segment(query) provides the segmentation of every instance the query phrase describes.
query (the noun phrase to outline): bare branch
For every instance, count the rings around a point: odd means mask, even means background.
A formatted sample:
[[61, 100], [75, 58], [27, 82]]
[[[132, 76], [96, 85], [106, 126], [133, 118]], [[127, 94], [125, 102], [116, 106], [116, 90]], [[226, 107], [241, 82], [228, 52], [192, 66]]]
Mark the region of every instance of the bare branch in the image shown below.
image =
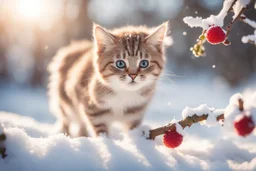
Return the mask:
[[226, 28], [227, 32], [226, 31], [226, 36], [227, 38], [230, 32], [232, 27], [236, 21], [240, 18], [243, 13], [247, 8], [246, 6], [244, 9], [243, 7], [235, 19], [230, 22]]
[[[208, 116], [208, 114], [204, 114], [199, 116], [195, 114], [192, 116], [190, 116], [178, 122], [178, 124], [180, 124], [183, 129], [186, 127], [190, 127], [192, 124], [197, 123], [202, 121], [207, 120]], [[154, 140], [156, 136], [158, 136], [164, 134], [169, 131], [176, 130], [176, 128], [175, 123], [169, 123], [171, 124], [154, 129], [150, 130], [148, 139], [152, 139]], [[224, 120], [224, 114], [220, 114], [216, 119], [216, 121]]]
[[237, 1], [238, 0], [234, 0], [229, 9], [228, 8], [228, 12], [229, 12], [233, 11], [233, 7], [234, 5]]
[[[251, 0], [250, 2], [246, 7], [242, 8], [238, 14], [235, 19], [234, 19], [228, 24], [226, 28], [227, 32], [226, 33], [226, 37], [228, 37], [228, 36], [231, 31], [231, 29], [235, 22], [239, 19], [244, 18], [244, 14], [243, 16], [244, 11], [248, 9], [249, 8], [249, 4], [252, 3], [256, 2], [254, 1], [256, 0]], [[232, 11], [232, 9], [235, 4], [237, 0], [235, 0], [232, 4], [228, 11]]]

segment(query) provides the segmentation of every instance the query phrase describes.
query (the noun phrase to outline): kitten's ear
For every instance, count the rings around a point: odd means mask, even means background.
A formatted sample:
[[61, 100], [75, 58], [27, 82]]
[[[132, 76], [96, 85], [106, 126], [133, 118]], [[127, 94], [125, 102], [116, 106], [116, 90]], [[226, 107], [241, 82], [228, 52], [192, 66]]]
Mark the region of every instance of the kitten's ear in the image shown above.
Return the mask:
[[158, 27], [157, 28], [156, 30], [145, 38], [147, 40], [145, 41], [154, 45], [161, 44], [163, 44], [163, 42], [166, 36], [167, 36], [168, 28], [168, 22], [166, 22], [164, 23]]
[[93, 29], [93, 35], [96, 42], [99, 47], [99, 45], [104, 46], [114, 44], [115, 40], [114, 36], [105, 29], [102, 27], [98, 25], [94, 24]]

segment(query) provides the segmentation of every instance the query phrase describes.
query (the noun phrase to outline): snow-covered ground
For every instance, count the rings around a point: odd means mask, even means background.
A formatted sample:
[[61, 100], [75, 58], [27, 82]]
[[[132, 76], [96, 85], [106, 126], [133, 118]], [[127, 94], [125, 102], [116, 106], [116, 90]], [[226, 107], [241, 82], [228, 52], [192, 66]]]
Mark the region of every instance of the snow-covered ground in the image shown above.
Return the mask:
[[235, 89], [230, 89], [220, 78], [213, 79], [200, 75], [195, 75], [188, 77], [174, 77], [169, 80], [166, 75], [160, 83], [156, 94], [147, 112], [143, 126], [128, 133], [123, 133], [118, 130], [113, 130], [114, 132], [111, 138], [102, 137], [98, 138], [69, 138], [62, 134], [54, 134], [55, 126], [54, 127], [55, 118], [48, 112], [47, 96], [45, 91], [38, 89], [34, 90], [7, 85], [0, 88], [1, 99], [0, 106], [0, 110], [10, 112], [20, 113], [19, 115], [10, 113], [0, 113], [0, 120], [4, 126], [4, 130], [7, 135], [6, 145], [8, 156], [5, 160], [0, 159], [0, 171], [35, 171], [39, 170], [56, 171], [74, 170], [78, 171], [91, 170], [180, 170], [247, 170], [256, 170], [256, 132], [245, 138], [241, 138], [219, 126], [213, 128], [198, 124], [194, 124], [191, 128], [185, 130], [184, 140], [181, 146], [175, 149], [169, 149], [162, 145], [161, 136], [154, 141], [146, 140], [141, 134], [141, 129], [154, 128], [165, 124], [171, 121], [174, 117], [178, 120], [182, 118], [181, 114], [183, 109], [187, 106], [194, 107], [207, 103], [209, 107], [224, 108], [228, 105], [230, 96], [237, 92], [245, 92], [249, 93], [255, 90], [256, 80], [255, 78], [242, 85]]

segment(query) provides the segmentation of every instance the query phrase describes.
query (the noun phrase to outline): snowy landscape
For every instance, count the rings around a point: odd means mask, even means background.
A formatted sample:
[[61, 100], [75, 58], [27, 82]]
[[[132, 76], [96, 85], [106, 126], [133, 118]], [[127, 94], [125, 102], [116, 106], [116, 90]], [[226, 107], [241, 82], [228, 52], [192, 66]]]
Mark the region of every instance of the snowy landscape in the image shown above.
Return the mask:
[[[34, 87], [30, 85], [20, 84], [14, 81], [7, 81], [4, 77], [0, 82], [0, 134], [6, 134], [6, 141], [0, 140], [0, 153], [3, 146], [6, 150], [6, 157], [0, 159], [0, 171], [60, 171], [109, 170], [113, 171], [124, 170], [173, 170], [182, 171], [193, 170], [228, 171], [232, 170], [243, 171], [256, 171], [256, 128], [247, 136], [239, 136], [235, 130], [233, 122], [239, 120], [241, 112], [252, 116], [253, 121], [256, 125], [256, 64], [252, 64], [255, 70], [249, 75], [242, 79], [241, 75], [234, 76], [239, 78], [238, 84], [232, 85], [230, 80], [222, 75], [216, 74], [224, 64], [212, 61], [208, 55], [212, 53], [211, 46], [203, 46], [207, 38], [198, 35], [199, 39], [191, 51], [197, 58], [193, 57], [198, 63], [202, 60], [208, 60], [206, 70], [192, 71], [192, 67], [187, 67], [181, 75], [178, 70], [173, 72], [173, 68], [183, 68], [182, 64], [177, 65], [172, 62], [172, 57], [178, 52], [172, 49], [167, 59], [166, 69], [158, 83], [156, 93], [146, 112], [142, 125], [128, 132], [123, 132], [120, 125], [114, 125], [108, 137], [104, 135], [97, 137], [80, 137], [74, 138], [58, 132], [58, 122], [53, 114], [49, 112], [48, 95], [44, 79], [47, 75], [42, 76], [42, 83]], [[213, 25], [224, 29], [224, 20], [232, 4], [235, 11], [230, 18], [234, 19], [240, 15], [240, 11], [247, 6], [250, 0], [225, 0], [222, 8], [218, 9], [219, 13], [215, 15], [208, 14], [208, 18], [185, 16], [183, 20], [187, 27], [192, 27], [178, 36], [189, 36], [190, 32], [196, 27], [203, 28], [202, 34]], [[177, 132], [184, 136], [181, 145], [176, 148], [167, 148], [163, 141], [163, 135], [159, 135], [153, 140], [148, 139], [150, 130], [183, 120], [195, 114], [199, 115], [208, 114], [207, 120], [199, 123], [194, 122], [191, 127], [187, 127], [183, 130], [181, 126], [177, 127]], [[251, 44], [256, 42], [256, 25], [252, 18], [242, 18], [241, 20], [253, 28], [251, 33], [242, 33], [239, 37], [241, 46], [252, 46], [252, 54], [255, 60], [255, 45]], [[11, 78], [17, 78], [20, 82], [30, 75], [30, 70], [22, 72], [12, 66], [17, 73], [13, 74]], [[103, 3], [97, 0], [89, 2], [89, 14], [92, 14], [93, 7]], [[222, 113], [225, 117], [225, 121], [218, 123], [216, 119]], [[179, 47], [179, 40], [173, 39], [173, 47]], [[243, 99], [243, 106], [240, 110], [239, 98]], [[107, 25], [111, 19], [107, 22], [107, 15], [102, 23]], [[72, 131], [76, 130], [76, 125], [72, 125]], [[230, 73], [235, 73], [236, 66]], [[232, 39], [232, 31], [228, 38]], [[188, 47], [183, 51], [189, 51]], [[232, 47], [231, 43], [227, 48]], [[27, 63], [37, 63], [31, 61]], [[23, 67], [29, 65], [25, 63]], [[161, 15], [167, 14], [163, 12]], [[186, 58], [190, 58], [189, 54]], [[197, 57], [204, 56], [204, 58]]]
[[[62, 134], [54, 134], [54, 118], [49, 113], [47, 107], [47, 99], [45, 93], [40, 91], [32, 92], [26, 92], [19, 90], [14, 87], [3, 90], [3, 98], [11, 102], [5, 101], [13, 107], [8, 110], [15, 111], [15, 107], [27, 106], [23, 116], [16, 114], [1, 112], [0, 119], [3, 124], [4, 131], [8, 137], [5, 143], [7, 149], [8, 157], [0, 162], [1, 169], [8, 171], [17, 170], [31, 171], [38, 170], [99, 170], [103, 169], [114, 170], [205, 170], [256, 170], [256, 131], [252, 134], [245, 138], [240, 137], [232, 131], [224, 129], [222, 126], [210, 127], [198, 124], [194, 125], [190, 128], [185, 129], [184, 141], [181, 146], [175, 149], [168, 149], [162, 143], [161, 136], [154, 141], [148, 140], [142, 136], [142, 130], [146, 130], [166, 124], [174, 118], [178, 120], [182, 119], [182, 111], [186, 106], [195, 107], [207, 103], [209, 107], [224, 108], [228, 105], [230, 96], [237, 92], [242, 92], [246, 95], [250, 94], [253, 90], [256, 80], [252, 79], [249, 84], [244, 85], [237, 89], [231, 90], [223, 83], [216, 80], [210, 80], [201, 75], [200, 78], [196, 80], [189, 78], [174, 78], [172, 82], [168, 81], [164, 81], [160, 82], [156, 95], [147, 111], [143, 126], [128, 133], [124, 133], [114, 129], [111, 138], [102, 137], [98, 138], [69, 138]], [[38, 100], [37, 107], [34, 106], [34, 101], [30, 94], [36, 94], [42, 98]], [[42, 109], [37, 111], [36, 107]]]

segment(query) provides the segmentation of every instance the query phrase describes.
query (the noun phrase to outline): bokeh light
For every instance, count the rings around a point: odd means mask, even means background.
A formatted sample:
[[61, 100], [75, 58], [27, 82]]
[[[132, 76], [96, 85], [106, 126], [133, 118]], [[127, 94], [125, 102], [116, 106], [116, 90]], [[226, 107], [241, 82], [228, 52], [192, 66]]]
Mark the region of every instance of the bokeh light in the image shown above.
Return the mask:
[[38, 20], [43, 17], [44, 17], [45, 13], [45, 4], [43, 0], [18, 0], [16, 8], [19, 15], [25, 19], [29, 20], [33, 20], [34, 21]]

